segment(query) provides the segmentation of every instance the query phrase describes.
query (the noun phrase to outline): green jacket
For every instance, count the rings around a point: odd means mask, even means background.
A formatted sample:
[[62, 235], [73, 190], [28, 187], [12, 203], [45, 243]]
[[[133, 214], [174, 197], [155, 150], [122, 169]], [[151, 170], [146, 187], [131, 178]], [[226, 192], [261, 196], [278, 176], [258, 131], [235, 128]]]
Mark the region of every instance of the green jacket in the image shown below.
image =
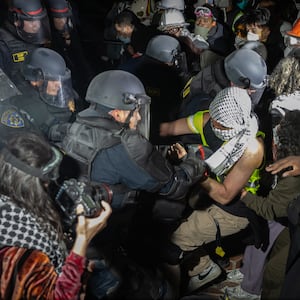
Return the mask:
[[289, 204], [300, 192], [300, 176], [280, 178], [277, 183], [273, 190], [272, 189], [266, 197], [259, 196], [248, 192], [246, 196], [241, 199], [246, 205], [248, 207], [255, 211], [259, 215], [268, 220], [272, 220], [283, 217], [287, 217], [287, 209]]

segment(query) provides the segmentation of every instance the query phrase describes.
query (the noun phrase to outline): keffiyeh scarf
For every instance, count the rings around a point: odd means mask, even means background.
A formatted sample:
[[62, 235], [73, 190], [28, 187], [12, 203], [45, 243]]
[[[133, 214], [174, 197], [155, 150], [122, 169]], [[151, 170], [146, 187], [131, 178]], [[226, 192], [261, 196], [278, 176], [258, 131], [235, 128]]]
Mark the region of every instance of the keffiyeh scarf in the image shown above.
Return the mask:
[[229, 87], [219, 92], [210, 105], [209, 112], [212, 119], [228, 129], [219, 129], [211, 125], [216, 136], [225, 142], [216, 152], [209, 157], [206, 161], [212, 172], [219, 176], [224, 174], [240, 159], [248, 145], [249, 141], [255, 138], [258, 128], [257, 120], [255, 116], [251, 114], [251, 100], [246, 90], [236, 87]]
[[55, 268], [57, 273], [60, 274], [66, 255], [66, 250], [63, 243], [60, 241], [57, 233], [51, 225], [42, 224], [43, 226], [40, 225], [41, 221], [24, 209], [20, 208], [13, 204], [7, 196], [0, 195], [0, 246], [12, 246], [40, 250], [48, 256]]

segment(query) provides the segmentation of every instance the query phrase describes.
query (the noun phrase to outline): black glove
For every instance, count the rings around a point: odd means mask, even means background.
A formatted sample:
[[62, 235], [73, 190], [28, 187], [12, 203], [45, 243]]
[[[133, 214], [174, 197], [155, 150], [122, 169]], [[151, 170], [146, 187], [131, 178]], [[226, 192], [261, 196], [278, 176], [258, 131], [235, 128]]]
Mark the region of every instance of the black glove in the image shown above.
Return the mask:
[[196, 155], [193, 151], [190, 150], [183, 161], [181, 162], [179, 166], [185, 173], [189, 181], [193, 184], [198, 181], [201, 181], [204, 175], [207, 170], [207, 166], [205, 162], [198, 157]]

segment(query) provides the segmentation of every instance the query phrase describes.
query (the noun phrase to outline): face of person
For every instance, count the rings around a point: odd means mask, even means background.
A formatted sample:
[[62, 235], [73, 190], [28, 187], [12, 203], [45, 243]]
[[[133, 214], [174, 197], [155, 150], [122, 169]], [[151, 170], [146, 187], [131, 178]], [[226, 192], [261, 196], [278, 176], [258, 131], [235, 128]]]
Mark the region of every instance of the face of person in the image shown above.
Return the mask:
[[208, 28], [212, 28], [215, 24], [215, 22], [212, 17], [198, 17], [195, 22], [196, 25], [201, 27]]
[[230, 130], [231, 128], [226, 127], [222, 125], [218, 122], [213, 119], [211, 119], [212, 126], [216, 129], [223, 130]]
[[56, 29], [60, 32], [61, 32], [62, 37], [64, 38], [67, 45], [70, 45], [71, 41], [71, 37], [69, 32], [70, 31], [66, 30], [66, 24], [68, 20], [68, 19], [64, 17], [62, 18], [53, 18], [53, 23]]
[[[129, 121], [129, 128], [133, 130], [136, 130], [138, 124], [141, 119], [140, 112], [139, 114], [139, 109], [137, 109], [133, 112], [132, 116]], [[124, 121], [125, 121], [128, 116], [130, 112], [131, 111], [126, 111], [126, 117]]]
[[[139, 109], [135, 109], [129, 121], [129, 128], [133, 130], [136, 130], [138, 124], [141, 119], [140, 112], [139, 114]], [[114, 116], [115, 120], [121, 123], [125, 123], [131, 111], [123, 110], [115, 110], [113, 114], [112, 115]]]
[[261, 42], [265, 42], [267, 39], [270, 33], [270, 31], [268, 27], [266, 26], [262, 26], [255, 24], [247, 24], [246, 27], [247, 31], [252, 33], [258, 35], [259, 41]]
[[131, 37], [133, 30], [133, 26], [127, 25], [115, 24], [115, 28], [117, 32], [118, 37], [119, 36], [122, 36], [126, 38], [129, 37]]
[[62, 18], [58, 18], [54, 17], [53, 20], [54, 25], [56, 29], [60, 31], [64, 30], [66, 22], [67, 22], [67, 18], [63, 17]]
[[61, 82], [59, 81], [48, 81], [48, 83], [47, 87], [46, 92], [48, 95], [55, 96], [57, 95], [59, 90], [61, 86]]
[[[41, 21], [39, 20], [35, 20], [31, 21], [27, 20], [22, 21], [24, 22], [23, 29], [25, 32], [35, 34], [33, 33], [38, 33], [41, 27]], [[18, 20], [17, 22], [17, 26], [20, 26], [20, 22]]]
[[[48, 81], [47, 87], [46, 89], [46, 93], [51, 96], [55, 96], [57, 95], [59, 90], [61, 86], [61, 82], [59, 81]], [[39, 80], [41, 81], [30, 81], [31, 85], [38, 88], [38, 87], [42, 86], [43, 82], [43, 80]]]

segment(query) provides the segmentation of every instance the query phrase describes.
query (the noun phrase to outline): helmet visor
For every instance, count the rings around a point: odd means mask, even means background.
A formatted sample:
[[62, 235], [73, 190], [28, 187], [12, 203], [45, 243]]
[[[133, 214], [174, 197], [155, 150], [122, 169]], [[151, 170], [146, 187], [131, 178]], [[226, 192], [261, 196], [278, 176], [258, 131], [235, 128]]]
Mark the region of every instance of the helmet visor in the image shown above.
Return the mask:
[[124, 103], [130, 105], [134, 105], [134, 110], [138, 109], [141, 119], [137, 125], [137, 129], [145, 138], [149, 139], [150, 133], [150, 108], [151, 98], [145, 94], [137, 94], [133, 95], [133, 94], [126, 93], [124, 96]]
[[137, 126], [137, 130], [147, 139], [149, 139], [150, 133], [150, 103], [146, 104], [144, 104], [139, 106], [139, 112], [141, 119]]
[[55, 107], [64, 108], [70, 108], [70, 102], [74, 101], [75, 94], [72, 87], [71, 72], [67, 68], [65, 76], [58, 75], [60, 76], [51, 77], [45, 76], [43, 83], [39, 88], [40, 95], [43, 100], [48, 104]]
[[39, 15], [34, 17], [21, 14], [22, 15], [19, 15], [20, 24], [16, 27], [17, 33], [21, 39], [29, 43], [41, 45], [45, 44], [50, 42], [51, 38], [51, 34], [48, 16], [47, 15], [45, 11]]

